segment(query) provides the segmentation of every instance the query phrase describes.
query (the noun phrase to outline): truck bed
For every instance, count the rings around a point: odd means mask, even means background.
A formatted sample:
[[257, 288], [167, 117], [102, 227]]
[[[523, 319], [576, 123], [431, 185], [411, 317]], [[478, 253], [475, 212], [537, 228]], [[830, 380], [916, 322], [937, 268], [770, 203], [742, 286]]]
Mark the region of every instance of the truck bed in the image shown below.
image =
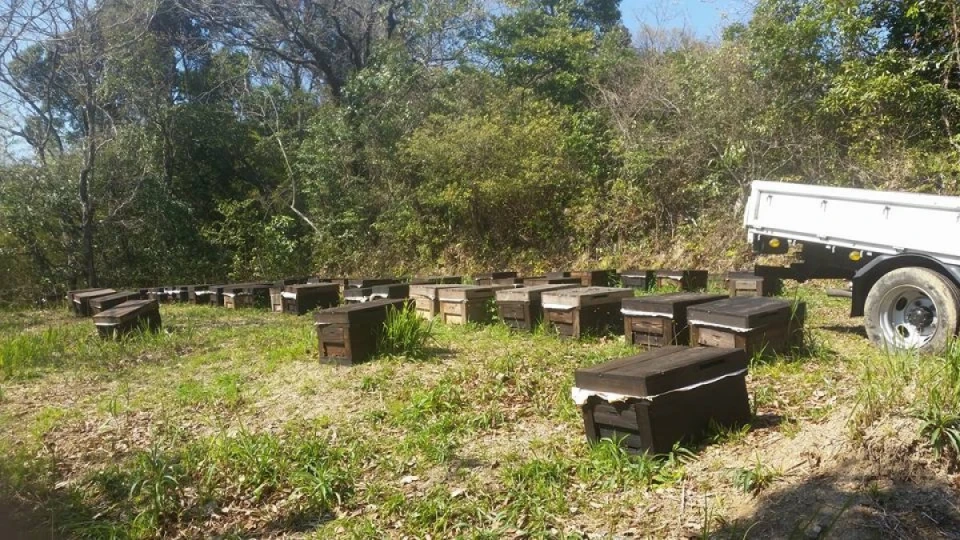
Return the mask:
[[755, 181], [745, 209], [744, 222], [751, 243], [757, 235], [859, 250], [874, 254], [920, 253], [935, 257], [948, 264], [960, 265], [960, 197], [842, 188], [764, 181]]

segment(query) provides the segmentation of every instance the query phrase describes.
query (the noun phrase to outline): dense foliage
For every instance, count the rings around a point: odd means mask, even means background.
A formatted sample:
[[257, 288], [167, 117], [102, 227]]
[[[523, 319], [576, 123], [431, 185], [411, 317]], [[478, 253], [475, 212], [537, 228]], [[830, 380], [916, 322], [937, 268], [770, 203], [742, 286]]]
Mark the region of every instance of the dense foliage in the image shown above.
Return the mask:
[[495, 7], [473, 0], [345, 1], [205, 0], [11, 0], [0, 9], [0, 122], [7, 151], [0, 163], [0, 282], [5, 300], [32, 298], [85, 284], [144, 285], [314, 273], [460, 271], [497, 266], [531, 271], [589, 260], [615, 265], [642, 261], [658, 250], [734, 225], [750, 180], [767, 178], [960, 194], [960, 8], [953, 2], [865, 0], [760, 0], [749, 23], [729, 26], [716, 44], [648, 28], [630, 38], [615, 0], [513, 0]]

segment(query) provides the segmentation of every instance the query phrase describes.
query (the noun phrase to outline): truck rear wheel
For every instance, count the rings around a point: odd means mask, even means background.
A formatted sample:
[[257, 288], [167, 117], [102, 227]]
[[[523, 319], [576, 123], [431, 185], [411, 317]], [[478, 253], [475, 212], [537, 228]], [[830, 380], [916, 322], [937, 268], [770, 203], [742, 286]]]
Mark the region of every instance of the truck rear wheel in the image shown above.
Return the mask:
[[908, 267], [894, 270], [881, 277], [873, 286], [867, 296], [864, 310], [866, 330], [869, 338], [878, 346], [891, 350], [914, 350], [927, 353], [937, 353], [945, 350], [950, 340], [956, 335], [960, 321], [960, 294], [954, 284], [940, 274], [930, 269], [918, 267]]

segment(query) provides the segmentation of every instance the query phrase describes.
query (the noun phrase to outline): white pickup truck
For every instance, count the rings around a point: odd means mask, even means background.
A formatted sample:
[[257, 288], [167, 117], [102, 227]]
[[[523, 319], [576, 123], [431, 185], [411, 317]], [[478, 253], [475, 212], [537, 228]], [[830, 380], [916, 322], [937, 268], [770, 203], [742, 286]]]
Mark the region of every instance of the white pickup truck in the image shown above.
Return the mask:
[[960, 197], [878, 191], [762, 181], [755, 181], [745, 209], [744, 223], [754, 250], [759, 253], [787, 253], [791, 244], [801, 245], [800, 261], [788, 267], [756, 267], [759, 275], [798, 280], [840, 278], [853, 281], [851, 316], [864, 316], [866, 331], [871, 340], [883, 347], [894, 349], [915, 349], [927, 352], [942, 352], [957, 333], [960, 318]]

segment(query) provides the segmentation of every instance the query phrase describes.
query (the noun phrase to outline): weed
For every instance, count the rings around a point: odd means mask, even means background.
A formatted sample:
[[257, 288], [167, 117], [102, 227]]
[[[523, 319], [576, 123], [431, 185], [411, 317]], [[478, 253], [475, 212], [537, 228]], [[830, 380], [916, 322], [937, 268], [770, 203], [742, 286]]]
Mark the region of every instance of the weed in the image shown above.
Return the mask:
[[949, 449], [953, 456], [960, 456], [960, 415], [945, 411], [939, 407], [934, 407], [917, 414], [923, 422], [920, 432], [922, 436], [926, 437], [938, 458], [942, 455], [944, 448]]
[[733, 474], [734, 484], [743, 492], [749, 494], [756, 495], [768, 487], [782, 475], [782, 471], [773, 468], [766, 465], [761, 462], [758, 455], [755, 463], [752, 467], [736, 469]]
[[646, 485], [650, 484], [661, 465], [660, 461], [653, 458], [646, 454], [632, 455], [623, 447], [621, 442], [608, 439], [604, 439], [591, 445], [586, 459], [578, 465], [578, 475], [585, 481], [595, 484], [604, 489], [618, 489], [631, 484]]
[[421, 359], [427, 356], [428, 348], [427, 346], [432, 337], [433, 327], [433, 321], [426, 321], [418, 315], [412, 306], [408, 305], [400, 309], [388, 308], [383, 330], [379, 342], [379, 351], [383, 354], [402, 356], [415, 359]]

